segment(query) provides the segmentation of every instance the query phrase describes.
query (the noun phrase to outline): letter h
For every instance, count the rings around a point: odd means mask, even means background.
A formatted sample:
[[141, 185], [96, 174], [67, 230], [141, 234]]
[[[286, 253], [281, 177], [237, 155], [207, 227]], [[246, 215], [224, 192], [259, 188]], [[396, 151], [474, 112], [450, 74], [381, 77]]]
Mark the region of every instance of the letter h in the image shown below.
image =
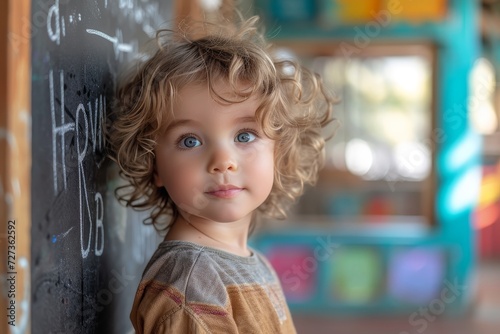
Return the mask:
[[57, 194], [59, 189], [58, 170], [57, 166], [58, 164], [58, 156], [57, 152], [58, 148], [58, 136], [60, 136], [60, 160], [62, 168], [62, 177], [64, 188], [65, 190], [67, 185], [66, 182], [65, 143], [65, 134], [70, 131], [74, 130], [75, 126], [74, 122], [70, 123], [65, 123], [65, 119], [64, 114], [65, 114], [64, 91], [64, 72], [60, 70], [60, 125], [57, 125], [54, 91], [54, 86], [53, 71], [50, 70], [49, 78], [50, 96], [51, 119], [52, 127], [52, 147], [53, 171], [54, 193]]

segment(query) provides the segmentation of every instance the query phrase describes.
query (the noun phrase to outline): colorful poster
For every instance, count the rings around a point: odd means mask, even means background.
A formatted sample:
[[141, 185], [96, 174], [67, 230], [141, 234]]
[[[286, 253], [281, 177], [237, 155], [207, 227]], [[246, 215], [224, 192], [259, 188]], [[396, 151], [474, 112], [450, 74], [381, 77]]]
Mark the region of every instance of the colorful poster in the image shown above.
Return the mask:
[[401, 302], [416, 305], [424, 305], [430, 303], [434, 298], [439, 297], [440, 290], [445, 282], [446, 268], [446, 264], [445, 257], [442, 251], [431, 248], [413, 248], [415, 249], [399, 250], [395, 251], [390, 258], [388, 271], [387, 288], [390, 296]]
[[281, 282], [287, 300], [291, 302], [296, 302], [308, 300], [313, 296], [317, 284], [318, 268], [318, 263], [311, 248], [303, 246], [286, 245], [288, 246], [276, 247], [267, 252], [267, 257], [274, 268]]
[[383, 265], [381, 256], [378, 250], [370, 247], [346, 246], [337, 250], [334, 254], [331, 264], [331, 286], [334, 299], [356, 304], [367, 303], [373, 300], [380, 294], [383, 283]]

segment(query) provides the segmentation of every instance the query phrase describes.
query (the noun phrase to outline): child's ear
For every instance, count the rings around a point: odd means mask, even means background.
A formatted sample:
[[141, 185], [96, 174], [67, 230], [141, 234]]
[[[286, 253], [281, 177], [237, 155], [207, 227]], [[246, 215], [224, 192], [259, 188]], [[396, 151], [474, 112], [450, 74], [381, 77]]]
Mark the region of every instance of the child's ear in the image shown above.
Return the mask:
[[155, 171], [154, 176], [154, 183], [158, 188], [163, 187], [163, 185], [161, 179], [157, 173]]

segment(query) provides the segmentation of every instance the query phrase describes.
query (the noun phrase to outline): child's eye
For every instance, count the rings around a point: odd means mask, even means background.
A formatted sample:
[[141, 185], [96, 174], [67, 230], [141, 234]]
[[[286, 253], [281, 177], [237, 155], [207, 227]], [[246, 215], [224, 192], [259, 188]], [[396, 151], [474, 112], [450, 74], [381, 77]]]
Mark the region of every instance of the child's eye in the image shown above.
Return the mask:
[[255, 140], [256, 139], [256, 135], [251, 132], [247, 131], [239, 133], [236, 137], [235, 140], [235, 141], [240, 142], [251, 142]]
[[201, 142], [196, 138], [192, 136], [186, 136], [179, 141], [178, 145], [182, 148], [191, 148], [196, 147], [201, 145]]

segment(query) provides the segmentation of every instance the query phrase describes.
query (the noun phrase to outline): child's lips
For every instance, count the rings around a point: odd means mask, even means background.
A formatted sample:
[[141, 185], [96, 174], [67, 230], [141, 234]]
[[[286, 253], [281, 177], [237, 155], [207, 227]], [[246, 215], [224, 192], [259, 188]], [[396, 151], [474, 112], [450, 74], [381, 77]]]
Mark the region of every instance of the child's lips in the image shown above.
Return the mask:
[[206, 192], [208, 195], [220, 198], [224, 198], [227, 199], [236, 197], [236, 196], [245, 189], [233, 186], [228, 187], [227, 186], [223, 187], [222, 187], [209, 191]]

